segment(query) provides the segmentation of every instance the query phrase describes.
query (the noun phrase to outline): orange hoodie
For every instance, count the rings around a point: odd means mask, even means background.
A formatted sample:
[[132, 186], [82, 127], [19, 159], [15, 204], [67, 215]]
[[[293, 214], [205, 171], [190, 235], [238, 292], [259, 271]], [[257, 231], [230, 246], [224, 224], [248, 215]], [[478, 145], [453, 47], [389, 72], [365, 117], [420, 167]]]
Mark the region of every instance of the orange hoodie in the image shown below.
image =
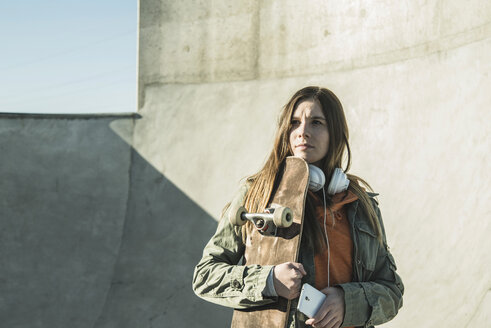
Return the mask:
[[[338, 284], [352, 281], [352, 271], [353, 243], [350, 231], [350, 226], [347, 217], [345, 204], [351, 203], [359, 198], [351, 191], [345, 191], [340, 193], [335, 194], [332, 199], [331, 211], [327, 207], [326, 214], [326, 228], [328, 237], [330, 252], [330, 264], [329, 268], [330, 274], [328, 280], [328, 252], [327, 247], [322, 253], [315, 255], [314, 264], [315, 262], [315, 286], [318, 290]], [[315, 194], [313, 198], [314, 201], [315, 215], [324, 234], [324, 209], [323, 200]], [[330, 216], [332, 211], [334, 217]]]

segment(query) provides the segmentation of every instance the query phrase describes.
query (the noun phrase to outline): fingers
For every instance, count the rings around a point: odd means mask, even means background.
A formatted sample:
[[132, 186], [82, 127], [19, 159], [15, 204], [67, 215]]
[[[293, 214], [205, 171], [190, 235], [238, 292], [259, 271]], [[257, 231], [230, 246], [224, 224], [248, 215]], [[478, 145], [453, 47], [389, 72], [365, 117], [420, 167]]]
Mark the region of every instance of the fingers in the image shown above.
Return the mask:
[[307, 273], [304, 268], [302, 264], [300, 263], [291, 263], [292, 266], [302, 274], [302, 276], [305, 276]]
[[324, 302], [321, 307], [313, 318], [307, 320], [305, 323], [317, 328], [320, 327], [337, 328], [341, 325], [344, 318], [344, 292], [336, 287], [333, 288], [327, 288], [322, 290], [327, 296]]
[[313, 327], [316, 328], [322, 327], [323, 328], [337, 328], [339, 327], [341, 323], [338, 318], [334, 317], [336, 316], [329, 315], [325, 317], [320, 321], [313, 324]]
[[311, 325], [315, 328], [339, 328], [342, 322], [341, 323], [340, 319], [335, 316], [330, 312], [326, 315], [326, 316], [319, 321], [317, 321], [313, 318], [309, 319], [305, 322], [307, 325]]
[[291, 300], [296, 298], [300, 296], [301, 290], [301, 279], [306, 275], [306, 271], [301, 263], [289, 263], [289, 266], [293, 269], [292, 278], [293, 282], [293, 286], [291, 288], [291, 293], [289, 299]]
[[294, 270], [293, 274], [292, 272], [292, 276], [295, 280], [296, 279], [300, 281], [301, 279], [304, 275], [305, 274], [303, 274], [299, 271], [298, 270]]
[[278, 295], [291, 300], [299, 296], [301, 289], [301, 281], [302, 277], [306, 274], [305, 270], [300, 263], [286, 262], [275, 266], [273, 270], [273, 281], [275, 289]]
[[318, 323], [326, 318], [330, 312], [330, 308], [327, 299], [326, 299], [315, 315], [315, 316], [311, 318], [306, 321], [306, 324], [315, 325], [319, 324]]

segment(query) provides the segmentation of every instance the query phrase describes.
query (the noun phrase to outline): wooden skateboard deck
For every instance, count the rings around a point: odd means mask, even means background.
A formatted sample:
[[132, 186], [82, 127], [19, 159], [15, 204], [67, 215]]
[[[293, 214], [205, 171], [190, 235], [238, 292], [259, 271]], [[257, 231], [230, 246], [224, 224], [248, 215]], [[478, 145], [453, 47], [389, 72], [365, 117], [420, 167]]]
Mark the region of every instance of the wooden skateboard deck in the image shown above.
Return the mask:
[[[297, 262], [303, 227], [305, 201], [308, 189], [309, 177], [309, 171], [308, 164], [302, 159], [298, 157], [287, 157], [279, 185], [272, 198], [270, 206], [282, 206], [289, 207], [293, 213], [293, 223], [290, 227], [278, 229], [277, 236], [265, 236], [255, 229], [247, 238], [244, 259], [246, 265], [256, 264], [261, 265], [275, 265], [287, 262]], [[235, 310], [232, 321], [232, 327], [236, 328], [249, 327], [286, 327], [291, 302], [280, 296], [278, 302], [268, 305], [245, 310]]]

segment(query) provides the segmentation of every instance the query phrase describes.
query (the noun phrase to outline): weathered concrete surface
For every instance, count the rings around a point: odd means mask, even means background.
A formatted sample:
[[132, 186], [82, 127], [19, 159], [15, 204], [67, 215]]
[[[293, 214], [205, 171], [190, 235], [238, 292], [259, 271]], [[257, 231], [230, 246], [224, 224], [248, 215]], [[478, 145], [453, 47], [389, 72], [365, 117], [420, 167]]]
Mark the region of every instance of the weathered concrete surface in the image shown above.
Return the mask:
[[349, 121], [354, 162], [352, 172], [366, 178], [379, 193], [390, 244], [407, 288], [402, 312], [386, 327], [485, 327], [490, 321], [491, 254], [489, 149], [491, 47], [490, 4], [485, 1], [417, 1], [412, 3], [311, 1], [182, 1], [146, 0], [140, 2], [140, 119], [91, 118], [54, 119], [0, 117], [0, 252], [3, 265], [0, 271], [0, 322], [7, 327], [227, 327], [231, 311], [199, 300], [191, 291], [192, 270], [201, 255], [202, 248], [215, 229], [219, 212], [236, 188], [239, 180], [259, 169], [270, 149], [278, 111], [294, 91], [310, 83], [329, 87], [342, 99]]
[[489, 148], [490, 94], [491, 6], [489, 2], [478, 0], [468, 2], [432, 0], [407, 3], [394, 2], [284, 1], [220, 1], [206, 2], [154, 0], [141, 2], [140, 57], [140, 112], [143, 117], [135, 126], [134, 148], [154, 167], [215, 218], [231, 196], [240, 178], [257, 171], [270, 149], [277, 112], [293, 92], [306, 85], [313, 84], [329, 87], [339, 96], [345, 106], [350, 128], [354, 163], [351, 171], [367, 179], [378, 192], [390, 243], [406, 286], [405, 305], [399, 316], [386, 326], [391, 327], [477, 326], [486, 325], [488, 291], [491, 287], [491, 245], [489, 220], [490, 186]]
[[112, 279], [111, 287], [94, 328], [147, 327], [222, 327], [224, 322], [230, 322], [232, 314], [230, 309], [215, 307], [196, 297], [191, 289], [191, 284], [194, 267], [201, 256], [202, 250], [208, 238], [216, 229], [215, 221], [137, 153], [132, 150], [131, 169], [131, 186], [121, 246]]
[[[169, 323], [177, 326], [211, 327], [220, 319], [230, 323], [232, 312], [228, 309], [217, 309], [194, 296], [190, 287], [194, 266], [200, 258], [203, 246], [216, 227], [215, 221], [129, 146], [133, 135], [133, 118], [44, 118], [23, 116], [5, 117], [0, 118], [0, 200], [0, 256], [3, 264], [0, 272], [0, 326], [20, 328], [30, 327], [167, 327]], [[202, 316], [208, 312], [214, 312], [213, 316]]]
[[351, 70], [371, 66], [384, 65], [455, 48], [487, 38], [491, 31], [491, 3], [481, 0], [472, 0], [463, 5], [460, 1], [446, 0], [413, 1], [405, 3], [381, 1], [376, 2], [359, 0], [350, 2], [306, 0], [244, 1], [183, 1], [147, 0], [141, 1], [140, 78], [144, 84], [155, 83], [195, 83], [287, 77], [323, 74], [327, 72]]
[[[0, 255], [2, 266], [0, 270], [0, 322], [2, 327], [93, 327], [110, 287], [121, 243], [129, 189], [130, 147], [108, 127], [113, 118], [88, 119], [15, 117], [7, 118], [3, 115], [0, 119]], [[120, 132], [124, 131], [123, 126], [132, 133], [132, 119], [124, 119]]]

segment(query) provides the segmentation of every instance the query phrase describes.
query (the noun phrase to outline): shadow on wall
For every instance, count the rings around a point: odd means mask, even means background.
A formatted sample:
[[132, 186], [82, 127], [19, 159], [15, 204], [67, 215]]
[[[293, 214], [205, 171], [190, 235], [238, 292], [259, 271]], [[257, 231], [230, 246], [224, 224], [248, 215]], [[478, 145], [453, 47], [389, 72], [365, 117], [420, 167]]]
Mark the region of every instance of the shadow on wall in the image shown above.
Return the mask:
[[201, 257], [203, 247], [216, 230], [216, 221], [206, 213], [136, 152], [132, 148], [131, 185], [127, 215], [123, 235], [123, 240], [112, 283], [102, 315], [95, 324], [96, 328], [123, 327], [228, 327], [231, 320], [232, 310], [211, 304], [200, 299], [192, 292], [191, 285], [194, 267]]
[[[93, 118], [40, 116], [36, 117], [14, 115], [0, 118], [0, 256], [2, 263], [0, 270], [0, 326], [24, 328], [58, 327], [62, 328], [113, 327], [124, 328], [147, 327], [225, 327], [229, 325], [232, 311], [206, 302], [194, 295], [191, 288], [193, 270], [201, 255], [203, 247], [216, 228], [216, 222], [109, 128], [115, 117]], [[127, 128], [127, 136], [132, 134], [133, 118], [119, 119]]]

